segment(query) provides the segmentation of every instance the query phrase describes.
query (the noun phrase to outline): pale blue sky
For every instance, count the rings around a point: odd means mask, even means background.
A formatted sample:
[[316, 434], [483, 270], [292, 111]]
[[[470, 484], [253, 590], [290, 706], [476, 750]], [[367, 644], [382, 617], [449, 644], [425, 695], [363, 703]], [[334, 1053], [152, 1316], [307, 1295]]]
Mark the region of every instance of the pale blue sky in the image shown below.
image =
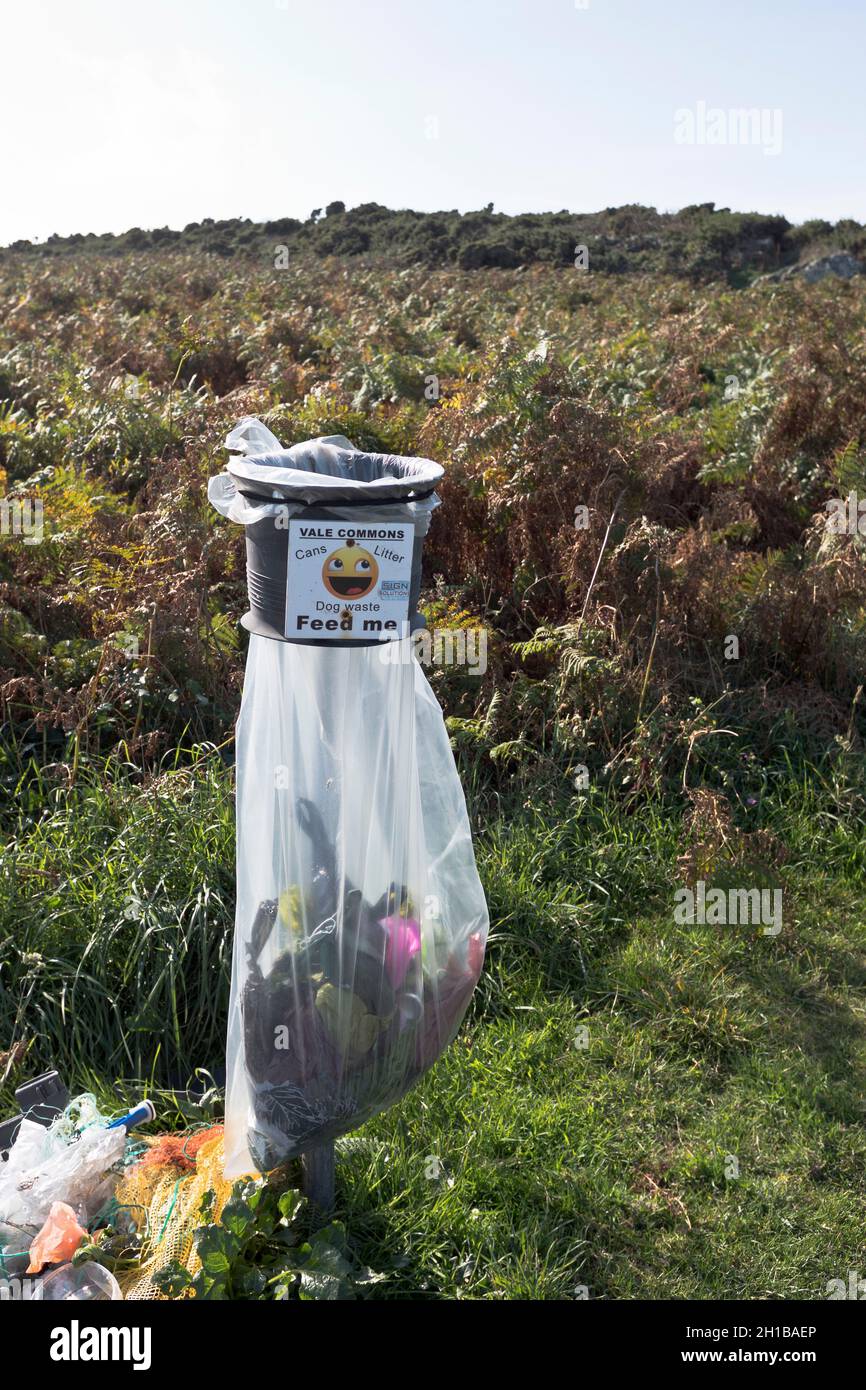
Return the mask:
[[[208, 216], [301, 217], [332, 199], [423, 209], [496, 207], [507, 212], [597, 208], [636, 201], [669, 210], [695, 201], [807, 217], [866, 219], [866, 2], [858, 0], [587, 0], [473, 0], [145, 0], [23, 0], [3, 21], [4, 196], [0, 205], [0, 244], [19, 237], [182, 224]], [[766, 135], [748, 143], [677, 143], [675, 111], [693, 111], [698, 133], [713, 117], [742, 107], [763, 109]]]

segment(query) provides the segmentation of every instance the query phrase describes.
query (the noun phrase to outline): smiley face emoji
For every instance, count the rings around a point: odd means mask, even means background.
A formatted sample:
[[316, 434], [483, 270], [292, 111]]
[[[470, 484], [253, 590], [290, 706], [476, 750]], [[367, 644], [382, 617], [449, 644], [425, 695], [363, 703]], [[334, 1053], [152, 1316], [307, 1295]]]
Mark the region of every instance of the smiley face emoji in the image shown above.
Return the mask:
[[323, 567], [322, 576], [325, 587], [335, 597], [345, 599], [358, 599], [364, 596], [376, 585], [379, 575], [378, 564], [371, 553], [350, 539], [345, 545], [328, 556]]

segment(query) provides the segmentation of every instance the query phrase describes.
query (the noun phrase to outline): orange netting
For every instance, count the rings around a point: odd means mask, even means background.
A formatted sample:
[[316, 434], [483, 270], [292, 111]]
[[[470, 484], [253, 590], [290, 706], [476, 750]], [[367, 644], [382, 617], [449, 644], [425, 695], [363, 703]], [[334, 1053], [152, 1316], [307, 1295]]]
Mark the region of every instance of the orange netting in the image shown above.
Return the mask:
[[195, 1171], [198, 1152], [204, 1144], [223, 1135], [223, 1125], [215, 1125], [186, 1134], [166, 1134], [158, 1136], [153, 1141], [149, 1141], [147, 1151], [140, 1160], [145, 1166], [174, 1165], [188, 1172]]

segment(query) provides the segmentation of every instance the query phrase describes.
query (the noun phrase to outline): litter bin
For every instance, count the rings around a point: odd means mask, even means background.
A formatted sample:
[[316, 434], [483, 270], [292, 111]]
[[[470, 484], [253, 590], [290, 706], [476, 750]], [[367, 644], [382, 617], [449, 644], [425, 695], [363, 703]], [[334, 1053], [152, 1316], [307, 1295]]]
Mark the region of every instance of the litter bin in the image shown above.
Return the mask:
[[211, 481], [210, 498], [220, 512], [245, 525], [249, 611], [241, 621], [251, 633], [284, 641], [365, 646], [400, 637], [424, 624], [417, 611], [421, 579], [421, 553], [432, 510], [438, 503], [434, 490], [444, 471], [433, 461], [359, 452], [344, 436], [325, 437], [284, 450], [259, 421], [245, 420], [228, 436], [227, 447], [245, 451], [228, 463], [226, 473]]
[[284, 450], [260, 422], [247, 418], [228, 436], [227, 447], [243, 451], [208, 488], [217, 510], [246, 527], [249, 610], [242, 621], [251, 633], [237, 737], [237, 908], [228, 1040], [226, 1127], [226, 1175], [268, 1170], [302, 1153], [313, 1171], [329, 1169], [328, 1145], [398, 1098], [422, 1075], [455, 1035], [481, 971], [489, 918], [474, 859], [466, 806], [440, 708], [412, 651], [421, 573], [421, 550], [442, 469], [434, 462], [358, 452], [343, 436], [315, 440]]

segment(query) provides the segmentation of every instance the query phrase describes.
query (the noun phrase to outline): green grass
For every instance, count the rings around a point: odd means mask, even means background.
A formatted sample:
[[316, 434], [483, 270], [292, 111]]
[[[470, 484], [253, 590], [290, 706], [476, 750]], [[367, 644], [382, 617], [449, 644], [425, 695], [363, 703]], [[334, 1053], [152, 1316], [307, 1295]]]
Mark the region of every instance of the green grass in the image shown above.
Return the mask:
[[[487, 967], [469, 1018], [453, 1047], [405, 1101], [339, 1143], [339, 1210], [359, 1259], [390, 1277], [373, 1288], [372, 1297], [551, 1299], [590, 1298], [824, 1298], [828, 1281], [864, 1265], [862, 1215], [866, 1162], [866, 925], [862, 908], [864, 816], [850, 788], [813, 775], [776, 784], [754, 815], [785, 843], [785, 925], [776, 939], [735, 927], [676, 926], [671, 912], [681, 840], [680, 807], [649, 802], [631, 814], [605, 792], [563, 800], [540, 793], [475, 809], [479, 862], [491, 906], [492, 932]], [[0, 864], [0, 1044], [34, 1037], [24, 1071], [54, 1059], [76, 1083], [131, 1094], [129, 1078], [144, 1077], [171, 1122], [178, 1121], [163, 1088], [221, 1060], [226, 1011], [234, 864], [230, 773], [217, 756], [202, 754], [196, 763], [143, 785], [120, 773], [83, 774], [75, 791], [22, 790], [23, 814]], [[2, 1092], [8, 1103], [19, 1068]]]

